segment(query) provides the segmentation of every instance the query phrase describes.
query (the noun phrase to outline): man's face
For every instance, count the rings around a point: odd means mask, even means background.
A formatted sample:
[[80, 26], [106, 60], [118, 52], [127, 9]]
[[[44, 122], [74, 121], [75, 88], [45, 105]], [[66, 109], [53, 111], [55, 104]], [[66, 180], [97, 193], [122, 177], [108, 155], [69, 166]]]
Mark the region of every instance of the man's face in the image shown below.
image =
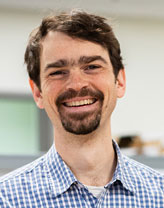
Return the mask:
[[87, 134], [92, 132], [105, 122], [109, 123], [112, 112], [115, 106], [117, 97], [122, 97], [124, 93], [123, 85], [125, 81], [124, 73], [123, 69], [119, 74], [117, 80], [115, 79], [111, 62], [107, 50], [95, 43], [79, 39], [74, 39], [60, 32], [49, 32], [48, 34], [42, 42], [41, 46], [40, 69], [41, 91], [35, 86], [33, 93], [36, 102], [39, 107], [45, 109], [55, 128], [59, 130], [64, 127], [65, 130], [74, 134]]

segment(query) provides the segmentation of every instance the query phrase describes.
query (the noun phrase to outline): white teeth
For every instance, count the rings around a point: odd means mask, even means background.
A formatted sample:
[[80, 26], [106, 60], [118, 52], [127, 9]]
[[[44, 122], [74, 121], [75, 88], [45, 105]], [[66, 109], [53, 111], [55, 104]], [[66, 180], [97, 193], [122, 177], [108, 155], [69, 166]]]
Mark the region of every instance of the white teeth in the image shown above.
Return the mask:
[[75, 107], [79, 106], [92, 104], [94, 101], [94, 99], [85, 99], [87, 100], [74, 101], [65, 103], [66, 105], [66, 106], [70, 107], [74, 107], [75, 105]]

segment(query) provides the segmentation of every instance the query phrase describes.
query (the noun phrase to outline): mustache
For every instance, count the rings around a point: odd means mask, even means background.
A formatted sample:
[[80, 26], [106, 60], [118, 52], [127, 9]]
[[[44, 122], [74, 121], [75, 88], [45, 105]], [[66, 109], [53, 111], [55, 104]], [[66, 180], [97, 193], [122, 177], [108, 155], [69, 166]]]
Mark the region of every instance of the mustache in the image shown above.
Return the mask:
[[73, 89], [69, 89], [58, 96], [57, 100], [56, 101], [56, 105], [58, 106], [65, 100], [72, 99], [77, 97], [81, 97], [90, 96], [100, 100], [101, 101], [105, 100], [104, 99], [104, 95], [101, 91], [96, 89], [97, 90], [95, 90], [88, 88], [85, 87], [83, 88], [79, 91], [77, 91]]

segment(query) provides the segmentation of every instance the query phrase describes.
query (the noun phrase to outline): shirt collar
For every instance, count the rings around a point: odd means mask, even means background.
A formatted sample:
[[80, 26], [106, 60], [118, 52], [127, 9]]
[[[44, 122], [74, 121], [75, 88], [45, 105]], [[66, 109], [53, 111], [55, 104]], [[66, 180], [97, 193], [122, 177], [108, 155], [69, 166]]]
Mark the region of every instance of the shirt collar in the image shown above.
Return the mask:
[[54, 194], [54, 197], [63, 193], [68, 189], [69, 189], [71, 185], [77, 182], [77, 180], [76, 178], [68, 167], [57, 152], [55, 148], [55, 147], [54, 143], [46, 155], [45, 160], [44, 173], [45, 171], [46, 176], [48, 176], [49, 183], [50, 187], [50, 191], [53, 196]]
[[125, 188], [131, 192], [135, 192], [136, 191], [134, 179], [133, 174], [134, 176], [134, 174], [131, 168], [129, 168], [128, 163], [127, 165], [125, 158], [127, 158], [123, 155], [122, 154], [119, 147], [117, 143], [113, 140], [113, 146], [115, 150], [117, 157], [117, 164], [114, 175], [112, 181], [108, 184], [110, 184], [118, 180], [120, 181], [124, 188]]
[[[72, 172], [62, 159], [55, 149], [54, 143], [46, 155], [45, 160], [45, 164], [43, 172], [47, 175], [48, 173], [48, 178], [50, 187], [50, 191], [52, 195], [56, 196], [61, 194], [68, 190], [72, 184], [79, 183], [81, 184], [76, 178]], [[135, 192], [136, 191], [135, 186], [133, 182], [134, 181], [133, 174], [134, 174], [131, 169], [127, 167], [127, 165], [125, 161], [125, 157], [123, 156], [117, 143], [113, 140], [113, 146], [115, 150], [117, 157], [117, 164], [115, 172], [112, 180], [107, 186], [119, 180], [123, 186], [125, 188], [131, 192]]]

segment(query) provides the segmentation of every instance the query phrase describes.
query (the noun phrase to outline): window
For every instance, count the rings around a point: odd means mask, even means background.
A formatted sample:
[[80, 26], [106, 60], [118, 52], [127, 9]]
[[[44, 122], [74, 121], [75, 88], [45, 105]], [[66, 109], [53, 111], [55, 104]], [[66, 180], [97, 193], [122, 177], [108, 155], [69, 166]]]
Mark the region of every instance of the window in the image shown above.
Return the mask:
[[39, 114], [38, 110], [32, 98], [31, 97], [15, 96], [1, 96], [0, 101], [0, 154], [6, 155], [13, 154], [37, 154], [39, 150], [39, 143], [40, 145], [39, 136], [39, 121], [38, 123]]

